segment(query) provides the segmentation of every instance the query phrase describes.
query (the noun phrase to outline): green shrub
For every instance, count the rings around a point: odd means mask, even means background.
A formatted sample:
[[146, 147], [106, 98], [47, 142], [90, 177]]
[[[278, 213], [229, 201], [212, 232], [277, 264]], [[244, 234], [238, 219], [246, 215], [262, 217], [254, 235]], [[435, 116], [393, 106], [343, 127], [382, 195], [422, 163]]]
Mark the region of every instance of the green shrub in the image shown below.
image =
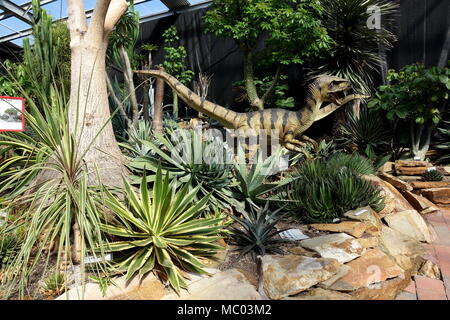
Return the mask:
[[131, 185], [125, 180], [125, 198], [127, 202], [123, 203], [106, 189], [105, 205], [116, 214], [114, 221], [100, 225], [103, 231], [119, 240], [115, 242], [111, 242], [106, 250], [117, 253], [117, 271], [126, 272], [126, 279], [130, 279], [137, 274], [145, 274], [156, 269], [166, 277], [174, 289], [179, 293], [180, 287], [187, 287], [181, 270], [204, 274], [203, 266], [197, 257], [214, 255], [221, 247], [213, 242], [219, 239], [218, 233], [222, 227], [221, 223], [222, 218], [214, 219], [200, 217], [208, 201], [209, 195], [195, 201], [200, 185], [189, 191], [189, 184], [185, 184], [181, 189], [171, 186], [168, 172], [163, 178], [162, 169], [158, 168], [156, 174], [152, 192], [149, 192], [145, 172], [140, 185], [140, 195], [136, 194]]
[[275, 236], [283, 230], [277, 231], [275, 225], [283, 216], [278, 213], [282, 208], [272, 212], [269, 209], [269, 202], [267, 202], [264, 208], [253, 209], [242, 218], [231, 216], [242, 228], [231, 227], [232, 233], [232, 243], [235, 244], [240, 252], [239, 258], [240, 258], [249, 252], [255, 262], [258, 255], [264, 255], [271, 252], [278, 253], [282, 253], [279, 248], [279, 243], [287, 241], [276, 237]]
[[[408, 125], [409, 129], [410, 151], [410, 156], [415, 159], [424, 160], [430, 144], [430, 139], [436, 126], [441, 120], [441, 104], [445, 102], [449, 97], [448, 92], [450, 88], [450, 68], [431, 67], [427, 68], [420, 64], [406, 65], [399, 71], [389, 70], [387, 77], [389, 81], [389, 85], [379, 86], [376, 93], [369, 101], [368, 107], [377, 110], [385, 110], [387, 119], [396, 123], [396, 127], [400, 128], [399, 124]], [[401, 132], [395, 132], [397, 136]]]
[[19, 112], [18, 111], [16, 108], [10, 107], [12, 108], [9, 108], [4, 111], [6, 115], [13, 116], [17, 116]]
[[[369, 173], [369, 167], [362, 157], [356, 156], [339, 155], [327, 161], [319, 159], [305, 162], [293, 175], [294, 180], [288, 184], [285, 190], [281, 195], [287, 198], [288, 205], [288, 209], [299, 216], [304, 220], [308, 222], [331, 222], [333, 219], [341, 217], [345, 212], [364, 206], [371, 205], [375, 210], [380, 211], [384, 206], [384, 200], [381, 195], [379, 190], [366, 180], [361, 178], [361, 175]], [[374, 171], [372, 166], [370, 171]]]

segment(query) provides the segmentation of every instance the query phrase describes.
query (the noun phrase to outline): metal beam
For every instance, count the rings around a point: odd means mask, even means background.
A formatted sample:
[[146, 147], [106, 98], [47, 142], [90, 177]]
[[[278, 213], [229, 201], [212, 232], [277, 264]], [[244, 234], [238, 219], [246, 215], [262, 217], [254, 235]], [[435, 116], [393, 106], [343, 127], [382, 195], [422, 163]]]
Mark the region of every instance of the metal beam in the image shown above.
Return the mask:
[[8, 0], [0, 0], [0, 8], [11, 13], [12, 15], [21, 20], [29, 24], [33, 23], [32, 22], [32, 15], [21, 7], [15, 4]]
[[177, 10], [171, 11], [165, 11], [154, 14], [149, 15], [147, 16], [141, 17], [140, 22], [141, 24], [144, 23], [151, 21], [157, 20], [162, 18], [174, 15], [197, 10], [202, 9], [208, 7], [212, 4], [212, 0], [205, 0], [205, 1], [197, 3], [198, 4], [191, 5], [188, 7], [184, 7]]
[[[32, 3], [31, 1], [20, 5], [21, 8], [27, 12], [29, 11], [32, 5]], [[10, 17], [13, 16], [10, 12], [4, 12], [0, 14], [0, 20], [2, 20]], [[58, 0], [41, 0], [40, 4], [41, 6], [41, 7], [47, 4], [57, 1]]]
[[161, 0], [162, 3], [171, 10], [175, 10], [181, 8], [190, 6], [190, 4], [188, 0]]

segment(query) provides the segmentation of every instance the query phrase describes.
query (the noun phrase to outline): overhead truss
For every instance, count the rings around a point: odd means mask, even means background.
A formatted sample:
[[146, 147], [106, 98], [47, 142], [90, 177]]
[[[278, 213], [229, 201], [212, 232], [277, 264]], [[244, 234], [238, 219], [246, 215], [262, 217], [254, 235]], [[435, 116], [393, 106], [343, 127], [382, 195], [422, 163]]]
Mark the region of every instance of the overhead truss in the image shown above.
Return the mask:
[[8, 0], [0, 0], [0, 9], [1, 9], [19, 19], [27, 23], [31, 24], [33, 19], [31, 13], [27, 12], [29, 11], [23, 8], [23, 7], [16, 4]]

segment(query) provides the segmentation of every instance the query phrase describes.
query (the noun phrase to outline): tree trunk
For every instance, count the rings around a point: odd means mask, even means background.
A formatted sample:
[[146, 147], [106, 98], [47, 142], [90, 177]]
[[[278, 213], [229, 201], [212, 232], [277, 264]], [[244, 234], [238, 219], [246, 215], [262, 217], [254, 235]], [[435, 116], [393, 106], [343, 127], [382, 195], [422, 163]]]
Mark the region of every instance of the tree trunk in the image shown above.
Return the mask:
[[122, 61], [122, 69], [124, 77], [125, 83], [126, 83], [129, 95], [128, 94], [128, 99], [130, 103], [132, 111], [132, 122], [134, 127], [137, 127], [138, 122], [139, 118], [139, 109], [136, 95], [136, 91], [133, 78], [133, 73], [130, 60], [128, 54], [122, 45], [119, 50]]
[[143, 92], [143, 116], [144, 120], [146, 123], [150, 123], [150, 116], [149, 112], [150, 106], [149, 92], [150, 88], [150, 81], [149, 79], [145, 79], [142, 84]]
[[178, 96], [176, 92], [174, 91], [172, 92], [173, 96], [173, 115], [175, 119], [178, 119], [179, 113], [179, 107]]
[[126, 11], [128, 6], [125, 0], [98, 0], [88, 28], [82, 0], [69, 0], [69, 23], [71, 38], [71, 88], [69, 112], [69, 126], [79, 142], [78, 149], [81, 154], [86, 153], [83, 159], [89, 170], [90, 183], [97, 184], [95, 168], [98, 168], [102, 183], [111, 186], [122, 186], [122, 176], [127, 173], [125, 166], [125, 159], [116, 141], [112, 126], [105, 75], [105, 66], [106, 52], [110, 33], [119, 19]]
[[245, 87], [250, 105], [255, 110], [264, 110], [264, 105], [263, 100], [260, 99], [258, 95], [254, 80], [253, 57], [253, 53], [249, 50], [244, 51], [244, 75]]
[[162, 133], [163, 131], [163, 109], [164, 89], [165, 83], [163, 79], [157, 77], [156, 82], [156, 88], [154, 106], [154, 113], [153, 117], [154, 131], [157, 133]]
[[[421, 161], [425, 160], [426, 154], [428, 152], [431, 140], [431, 134], [433, 130], [433, 125], [427, 125], [426, 130], [424, 125], [415, 125], [413, 120], [411, 118], [410, 123], [411, 145], [411, 156], [413, 160]], [[425, 129], [425, 133], [424, 130]]]

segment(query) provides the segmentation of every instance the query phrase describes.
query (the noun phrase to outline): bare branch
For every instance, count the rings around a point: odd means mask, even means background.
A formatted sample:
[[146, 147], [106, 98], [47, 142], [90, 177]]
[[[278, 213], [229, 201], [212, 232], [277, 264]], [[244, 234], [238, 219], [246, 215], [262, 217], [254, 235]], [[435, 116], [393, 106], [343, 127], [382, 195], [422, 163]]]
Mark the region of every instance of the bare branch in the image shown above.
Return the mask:
[[275, 88], [280, 78], [281, 74], [281, 67], [279, 64], [277, 67], [275, 76], [273, 81], [267, 91], [266, 91], [261, 99], [263, 102], [264, 103], [266, 102], [267, 98], [271, 95]]
[[108, 90], [111, 97], [119, 109], [119, 114], [123, 117], [127, 124], [128, 128], [131, 128], [133, 124], [132, 123], [132, 122], [127, 115], [123, 104], [119, 99], [115, 93], [110, 79], [107, 73], [105, 73], [106, 81]]
[[104, 23], [104, 36], [107, 38], [120, 18], [127, 10], [128, 9], [128, 5], [126, 1], [124, 0], [111, 0], [111, 4], [109, 6]]
[[139, 117], [139, 110], [137, 101], [136, 92], [135, 86], [133, 80], [133, 72], [131, 66], [131, 62], [130, 62], [128, 54], [122, 45], [119, 50], [120, 54], [122, 60], [123, 72], [125, 78], [125, 82], [127, 86], [129, 93], [129, 98], [133, 113], [132, 117], [133, 125], [137, 125]]

